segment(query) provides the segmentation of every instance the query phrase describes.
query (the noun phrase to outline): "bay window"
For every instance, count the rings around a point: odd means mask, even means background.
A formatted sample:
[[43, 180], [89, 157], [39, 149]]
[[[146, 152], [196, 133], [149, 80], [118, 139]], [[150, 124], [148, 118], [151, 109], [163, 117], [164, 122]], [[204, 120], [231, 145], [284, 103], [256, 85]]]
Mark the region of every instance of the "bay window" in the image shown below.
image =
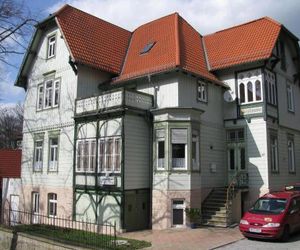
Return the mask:
[[186, 169], [187, 167], [187, 129], [171, 129], [171, 142], [172, 162], [172, 168], [175, 169]]
[[93, 172], [95, 171], [96, 163], [96, 139], [87, 139], [83, 140], [78, 140], [77, 143], [77, 163], [76, 168], [77, 172]]
[[262, 79], [261, 72], [260, 68], [255, 70], [244, 72], [242, 72], [238, 74], [238, 88], [239, 100], [240, 104], [244, 104], [258, 102], [262, 101]]
[[98, 148], [99, 152], [99, 171], [102, 172], [120, 172], [121, 166], [121, 137], [117, 136], [119, 137], [112, 137], [100, 138], [99, 141], [99, 146]]

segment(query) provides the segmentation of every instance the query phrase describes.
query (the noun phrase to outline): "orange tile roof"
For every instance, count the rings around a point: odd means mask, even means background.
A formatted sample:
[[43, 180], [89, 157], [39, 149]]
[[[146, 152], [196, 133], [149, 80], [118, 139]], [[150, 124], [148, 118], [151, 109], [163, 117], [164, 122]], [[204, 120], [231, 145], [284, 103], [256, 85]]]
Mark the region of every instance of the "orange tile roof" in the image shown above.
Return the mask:
[[281, 29], [281, 24], [267, 17], [265, 17], [244, 24], [233, 27], [208, 35], [204, 36], [204, 43], [206, 48], [210, 69], [213, 70], [221, 69], [240, 64], [252, 62], [266, 59], [270, 57]]
[[119, 74], [121, 70], [128, 46], [131, 35], [131, 32], [77, 9], [68, 5], [66, 5], [55, 13], [58, 23], [65, 38], [71, 54], [73, 58], [76, 62], [84, 64], [115, 74]]
[[[114, 80], [115, 83], [124, 81], [146, 75], [150, 73], [155, 73], [178, 68], [197, 75], [212, 81], [219, 82], [215, 76], [208, 71], [203, 48], [201, 35], [181, 17], [176, 13], [174, 13], [143, 25], [137, 28], [133, 33], [132, 37], [121, 75]], [[151, 42], [155, 42], [155, 44], [151, 50], [147, 53], [141, 55], [141, 52], [145, 46]]]

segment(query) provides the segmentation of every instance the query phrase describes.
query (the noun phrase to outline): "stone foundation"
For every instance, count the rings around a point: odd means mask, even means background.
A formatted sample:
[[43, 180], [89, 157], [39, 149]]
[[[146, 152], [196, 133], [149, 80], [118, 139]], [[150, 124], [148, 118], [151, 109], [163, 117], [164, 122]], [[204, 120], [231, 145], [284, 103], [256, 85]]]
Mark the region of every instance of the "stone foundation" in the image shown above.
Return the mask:
[[[185, 207], [201, 208], [201, 190], [176, 191], [168, 190], [153, 190], [152, 195], [152, 229], [157, 230], [165, 229], [172, 227], [172, 200], [177, 199], [184, 199], [185, 203]], [[187, 222], [189, 221], [185, 220], [187, 224]]]

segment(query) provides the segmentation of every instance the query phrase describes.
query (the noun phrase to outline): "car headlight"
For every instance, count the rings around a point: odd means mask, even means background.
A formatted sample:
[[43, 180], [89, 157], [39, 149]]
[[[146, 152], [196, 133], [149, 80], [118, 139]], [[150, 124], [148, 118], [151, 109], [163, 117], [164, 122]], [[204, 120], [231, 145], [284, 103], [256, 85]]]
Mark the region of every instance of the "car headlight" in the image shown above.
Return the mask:
[[242, 219], [241, 221], [240, 219], [240, 224], [247, 225], [249, 225], [249, 222], [246, 220]]
[[264, 225], [263, 226], [263, 227], [268, 228], [275, 227], [273, 228], [280, 227], [280, 223], [268, 223]]

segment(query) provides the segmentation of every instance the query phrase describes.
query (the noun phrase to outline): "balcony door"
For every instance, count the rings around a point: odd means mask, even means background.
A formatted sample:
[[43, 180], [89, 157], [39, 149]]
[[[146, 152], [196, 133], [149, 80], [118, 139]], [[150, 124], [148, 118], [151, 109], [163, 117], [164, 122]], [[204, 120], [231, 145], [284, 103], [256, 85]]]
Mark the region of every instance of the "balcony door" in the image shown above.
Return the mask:
[[247, 172], [246, 161], [246, 152], [244, 138], [244, 130], [242, 129], [238, 129], [236, 130], [229, 130], [227, 133], [227, 156], [228, 178], [228, 184], [229, 184], [235, 175], [239, 172]]

